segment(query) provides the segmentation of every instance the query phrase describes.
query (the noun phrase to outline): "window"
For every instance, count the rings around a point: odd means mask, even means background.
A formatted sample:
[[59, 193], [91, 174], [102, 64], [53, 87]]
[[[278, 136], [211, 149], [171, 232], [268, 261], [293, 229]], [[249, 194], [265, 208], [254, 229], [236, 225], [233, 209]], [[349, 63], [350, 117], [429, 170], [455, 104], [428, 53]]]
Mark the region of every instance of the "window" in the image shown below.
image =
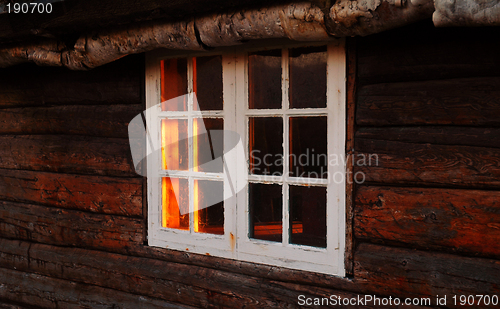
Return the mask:
[[345, 208], [345, 162], [345, 64], [343, 40], [329, 43], [271, 48], [232, 49], [210, 54], [170, 55], [152, 53], [147, 56], [147, 121], [151, 148], [162, 148], [148, 159], [148, 240], [150, 245], [265, 264], [344, 276]]

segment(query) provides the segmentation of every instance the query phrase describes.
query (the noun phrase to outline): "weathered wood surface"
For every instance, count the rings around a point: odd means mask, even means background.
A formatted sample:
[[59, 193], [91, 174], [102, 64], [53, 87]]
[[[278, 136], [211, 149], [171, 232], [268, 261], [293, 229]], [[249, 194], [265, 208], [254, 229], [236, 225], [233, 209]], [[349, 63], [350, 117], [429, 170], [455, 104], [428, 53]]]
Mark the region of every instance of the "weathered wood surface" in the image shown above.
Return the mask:
[[500, 51], [500, 41], [490, 39], [500, 37], [500, 30], [496, 27], [468, 28], [461, 28], [459, 32], [454, 28], [435, 28], [430, 19], [413, 25], [379, 34], [369, 36], [360, 40], [358, 46], [358, 75], [360, 83], [365, 84], [456, 78], [479, 76], [497, 76], [500, 69], [498, 58]]
[[[134, 295], [115, 290], [64, 280], [56, 279], [41, 275], [25, 273], [14, 270], [0, 268], [0, 278], [2, 278], [2, 284], [0, 284], [0, 299], [11, 301], [24, 304], [30, 308], [45, 308], [49, 309], [66, 308], [91, 308], [95, 309], [120, 308], [151, 308], [156, 309], [167, 308], [172, 309], [193, 308], [193, 307], [176, 304], [156, 298]], [[4, 308], [24, 308], [14, 306]]]
[[123, 253], [127, 253], [130, 247], [137, 247], [142, 246], [144, 230], [143, 223], [141, 219], [90, 213], [86, 212], [28, 204], [0, 201], [0, 236], [6, 238], [19, 239], [62, 246], [72, 246]]
[[[347, 124], [346, 135], [346, 153], [351, 155], [354, 148], [355, 128], [356, 87], [356, 65], [357, 61], [356, 44], [356, 38], [351, 38], [347, 40], [347, 102], [346, 117]], [[354, 190], [353, 171], [353, 165], [348, 163], [346, 167], [347, 172], [346, 177], [346, 230], [345, 235], [346, 239], [345, 248], [345, 255], [344, 253], [346, 275], [351, 276], [353, 275], [353, 256], [355, 244], [353, 234], [353, 210], [354, 206], [353, 195]], [[352, 159], [352, 156], [347, 157]]]
[[413, 143], [426, 143], [440, 145], [454, 145], [473, 146], [493, 148], [500, 148], [500, 128], [489, 127], [467, 127], [445, 126], [417, 126], [415, 127], [365, 127], [359, 128], [356, 132], [356, 138], [395, 141]]
[[[474, 147], [446, 145], [419, 144], [359, 138], [356, 139], [355, 172], [361, 172], [366, 176], [365, 181], [373, 183], [438, 186], [473, 188], [500, 188], [500, 150], [496, 148]], [[371, 157], [371, 163], [367, 159]], [[366, 157], [365, 161], [361, 160]]]
[[77, 105], [73, 106], [70, 105], [66, 106], [41, 107], [31, 108], [18, 108], [0, 109], [0, 134], [54, 134], [83, 135], [105, 137], [128, 138], [128, 125], [131, 120], [144, 109], [139, 105], [97, 105], [87, 106]]
[[[500, 295], [500, 261], [488, 259], [461, 257], [455, 255], [387, 247], [364, 243], [359, 245], [356, 251], [355, 270], [356, 282], [358, 286], [382, 295], [406, 297], [430, 297], [435, 306], [436, 295], [442, 296], [447, 295], [448, 307], [454, 307], [450, 300], [453, 295]], [[475, 308], [493, 308], [489, 306], [475, 306]]]
[[415, 125], [457, 125], [480, 126], [500, 126], [500, 77], [478, 77], [472, 78], [412, 82], [390, 83], [370, 85], [359, 88], [356, 120], [358, 125], [362, 126]]
[[128, 139], [90, 137], [84, 136], [52, 135], [0, 136], [0, 168], [45, 171], [51, 172], [117, 176], [136, 176], [132, 163]]
[[0, 309], [28, 309], [28, 308], [23, 306], [11, 304], [5, 303], [1, 303], [2, 301], [0, 298]]
[[2, 69], [0, 76], [0, 108], [30, 106], [46, 106], [68, 104], [92, 105], [133, 104], [141, 104], [141, 83], [143, 76], [142, 64], [144, 60], [143, 55], [129, 57], [94, 70], [75, 73], [63, 68], [38, 67], [31, 65]]
[[112, 26], [145, 20], [157, 19], [174, 20], [184, 20], [196, 15], [238, 8], [260, 7], [278, 3], [289, 2], [282, 0], [242, 0], [238, 1], [214, 0], [208, 2], [204, 0], [191, 0], [188, 6], [186, 1], [178, 0], [121, 0], [119, 4], [105, 3], [99, 0], [77, 0], [63, 3], [53, 2], [53, 12], [49, 14], [32, 14], [28, 17], [24, 16], [11, 15], [8, 19], [0, 20], [0, 41], [8, 41], [15, 39], [32, 40], [42, 35], [60, 36], [67, 39], [68, 47], [73, 46], [69, 34], [80, 33], [84, 31], [90, 31], [100, 28], [107, 28]]
[[[357, 297], [356, 293], [336, 290], [331, 287], [327, 288], [286, 282], [281, 282], [213, 269], [146, 258], [133, 257], [110, 253], [72, 248], [64, 248], [4, 239], [0, 239], [0, 268], [15, 268], [20, 271], [61, 279], [113, 289], [132, 294], [154, 297], [198, 307], [207, 307], [211, 306], [233, 308], [261, 308], [265, 307], [290, 308], [297, 308], [298, 296], [303, 294], [307, 297], [329, 297], [335, 295], [342, 297]], [[346, 281], [346, 279], [332, 277], [332, 280]], [[370, 305], [359, 308], [378, 308]]]
[[18, 202], [32, 203], [64, 208], [83, 210], [93, 212], [138, 217], [142, 216], [142, 178], [122, 178], [103, 176], [96, 176], [64, 174], [16, 170], [0, 169], [0, 199]]
[[367, 241], [386, 242], [425, 249], [432, 249], [462, 252], [473, 255], [500, 258], [500, 191], [490, 191], [447, 189], [420, 188], [374, 187], [359, 186], [356, 194], [355, 223], [355, 234], [357, 238]]

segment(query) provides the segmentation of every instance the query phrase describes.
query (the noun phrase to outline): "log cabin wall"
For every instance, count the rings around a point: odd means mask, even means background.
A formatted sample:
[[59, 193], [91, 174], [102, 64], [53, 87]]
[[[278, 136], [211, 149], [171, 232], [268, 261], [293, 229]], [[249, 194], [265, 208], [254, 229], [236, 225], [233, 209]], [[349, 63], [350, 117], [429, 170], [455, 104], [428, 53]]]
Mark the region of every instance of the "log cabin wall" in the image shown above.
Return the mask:
[[357, 40], [356, 128], [354, 142], [355, 154], [361, 157], [375, 155], [379, 162], [362, 162], [353, 169], [367, 176], [365, 183], [357, 186], [354, 195], [354, 232], [356, 247], [354, 254], [354, 275], [356, 279], [371, 284], [379, 282], [378, 292], [386, 295], [398, 290], [401, 295], [433, 295], [498, 294], [500, 279], [500, 69], [500, 32], [498, 28], [435, 28], [429, 20], [411, 26]]
[[357, 62], [356, 92], [351, 94], [355, 121], [354, 154], [378, 155], [378, 164], [354, 166], [354, 172], [364, 172], [367, 182], [355, 186], [353, 198], [353, 276], [345, 279], [145, 246], [144, 181], [134, 174], [127, 139], [127, 123], [143, 109], [144, 55], [131, 56], [87, 72], [75, 72], [60, 68], [20, 66], [0, 70], [0, 308], [190, 308], [297, 307], [299, 294], [308, 297], [354, 297], [360, 294], [399, 297], [432, 297], [438, 295], [485, 294], [500, 294], [499, 229], [500, 96], [498, 85], [500, 68], [497, 30], [437, 29], [424, 23], [357, 40], [350, 69]]

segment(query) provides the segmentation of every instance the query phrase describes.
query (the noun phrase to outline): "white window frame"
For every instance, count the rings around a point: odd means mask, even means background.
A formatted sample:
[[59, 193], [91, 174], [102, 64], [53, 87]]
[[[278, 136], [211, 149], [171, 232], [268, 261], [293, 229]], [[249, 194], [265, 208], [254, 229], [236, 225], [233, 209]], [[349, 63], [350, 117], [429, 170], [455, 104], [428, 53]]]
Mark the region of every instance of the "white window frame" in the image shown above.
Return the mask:
[[[224, 130], [239, 132], [245, 149], [226, 157], [225, 163], [228, 169], [236, 170], [238, 183], [258, 180], [268, 180], [282, 183], [284, 196], [288, 196], [286, 184], [301, 183], [312, 180], [281, 176], [258, 176], [248, 175], [248, 164], [238, 164], [238, 158], [248, 158], [248, 116], [282, 115], [284, 124], [284, 153], [288, 152], [288, 117], [295, 115], [299, 116], [314, 115], [328, 116], [327, 138], [328, 159], [333, 154], [344, 157], [344, 164], [328, 165], [329, 178], [316, 180], [320, 184], [327, 187], [327, 247], [321, 248], [292, 244], [288, 244], [288, 202], [284, 197], [283, 220], [283, 243], [249, 238], [249, 211], [247, 186], [234, 198], [225, 201], [224, 235], [213, 235], [165, 228], [161, 227], [161, 178], [148, 176], [148, 245], [153, 246], [283, 267], [341, 276], [345, 276], [344, 256], [345, 246], [345, 220], [346, 172], [345, 157], [346, 115], [346, 63], [344, 39], [313, 44], [290, 44], [278, 46], [262, 46], [246, 48], [227, 48], [210, 53], [168, 54], [160, 51], [148, 53], [146, 60], [146, 107], [152, 111], [145, 115], [151, 137], [158, 142], [160, 137], [159, 119], [178, 113], [178, 117], [200, 116], [200, 115], [224, 117]], [[195, 57], [208, 55], [222, 55], [223, 69], [223, 90], [224, 110], [220, 112], [162, 112], [157, 104], [160, 103], [160, 61], [169, 58]], [[288, 48], [327, 44], [327, 107], [319, 109], [288, 109]], [[282, 66], [283, 74], [282, 78], [283, 110], [248, 110], [248, 51], [283, 48]], [[161, 157], [148, 158], [148, 172], [160, 163]], [[188, 92], [192, 92], [191, 74], [192, 68], [188, 62]], [[205, 173], [206, 179], [214, 179], [222, 176], [212, 173]], [[343, 182], [339, 183], [332, 178], [336, 175], [343, 175]], [[191, 172], [178, 172], [180, 176], [193, 176]], [[288, 171], [288, 160], [284, 160], [284, 171]], [[226, 180], [224, 190], [230, 189]]]

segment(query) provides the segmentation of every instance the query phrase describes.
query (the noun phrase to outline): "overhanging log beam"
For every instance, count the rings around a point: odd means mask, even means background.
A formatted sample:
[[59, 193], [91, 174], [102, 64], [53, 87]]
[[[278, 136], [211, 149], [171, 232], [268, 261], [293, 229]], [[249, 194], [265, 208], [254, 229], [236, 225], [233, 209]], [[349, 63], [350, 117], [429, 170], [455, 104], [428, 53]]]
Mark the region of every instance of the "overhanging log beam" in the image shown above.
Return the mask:
[[486, 1], [468, 0], [434, 0], [436, 10], [433, 15], [433, 19], [434, 25], [438, 27], [457, 26], [500, 26], [500, 2], [495, 0]]
[[186, 50], [202, 50], [207, 47], [228, 46], [239, 44], [245, 41], [259, 39], [285, 38], [298, 41], [321, 41], [336, 37], [366, 35], [405, 25], [431, 16], [434, 9], [432, 0], [421, 0], [422, 4], [413, 5], [410, 1], [403, 6], [396, 6], [396, 0], [368, 0], [362, 4], [356, 1], [339, 0], [331, 7], [321, 7], [310, 2], [303, 2], [257, 9], [242, 10], [237, 12], [218, 14], [197, 18], [193, 20], [173, 23], [162, 21], [146, 22], [82, 35], [73, 47], [66, 47], [55, 39], [28, 45], [18, 45], [0, 49], [0, 67], [6, 67], [25, 62], [32, 62], [39, 65], [64, 66], [74, 70], [85, 70], [111, 62], [129, 54], [139, 53], [159, 48]]

